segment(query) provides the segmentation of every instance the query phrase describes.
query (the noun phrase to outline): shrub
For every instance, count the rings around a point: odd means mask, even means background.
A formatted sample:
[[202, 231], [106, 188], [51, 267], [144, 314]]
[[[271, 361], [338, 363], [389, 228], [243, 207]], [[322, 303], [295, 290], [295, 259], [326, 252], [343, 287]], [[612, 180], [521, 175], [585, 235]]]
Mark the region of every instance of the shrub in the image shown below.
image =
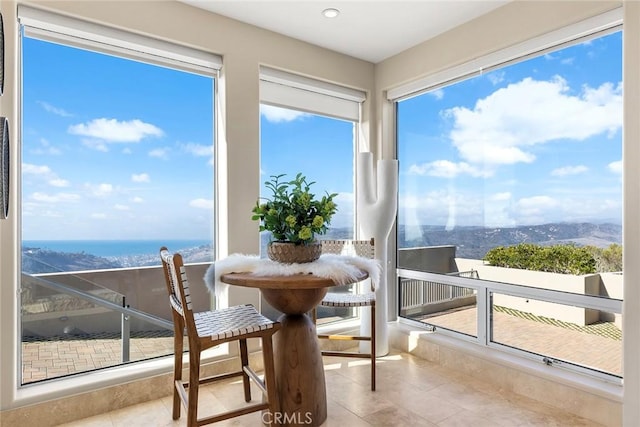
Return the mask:
[[618, 272], [623, 271], [623, 262], [622, 264], [623, 249], [621, 245], [613, 243], [607, 248], [600, 248], [592, 246], [587, 246], [587, 249], [590, 251], [596, 262], [596, 270], [599, 272]]
[[506, 247], [502, 246], [494, 248], [487, 252], [483, 259], [491, 265], [510, 268], [578, 275], [596, 273], [596, 262], [591, 250], [585, 247], [579, 247], [573, 244], [546, 246], [527, 243], [522, 243], [517, 245]]

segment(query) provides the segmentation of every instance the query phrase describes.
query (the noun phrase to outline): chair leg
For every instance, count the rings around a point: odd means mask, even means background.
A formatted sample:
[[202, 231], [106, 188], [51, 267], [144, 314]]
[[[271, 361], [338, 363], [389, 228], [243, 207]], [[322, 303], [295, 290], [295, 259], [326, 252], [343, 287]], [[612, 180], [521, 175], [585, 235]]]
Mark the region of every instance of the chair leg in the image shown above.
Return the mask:
[[371, 359], [371, 390], [374, 391], [376, 390], [376, 366], [375, 368], [376, 360], [376, 326], [375, 304], [372, 304], [371, 309], [371, 339], [370, 343]]
[[251, 397], [250, 382], [249, 377], [244, 370], [244, 366], [248, 366], [248, 359], [247, 340], [242, 338], [239, 342], [241, 360], [242, 368], [243, 376], [242, 374], [243, 381], [245, 401], [247, 402], [251, 401]]
[[187, 425], [187, 427], [195, 427], [199, 424], [197, 422], [198, 410], [198, 399], [200, 379], [200, 364], [201, 358], [200, 349], [191, 348], [191, 345], [189, 349], [190, 361], [189, 371], [190, 373], [188, 391]]
[[270, 415], [269, 420], [273, 421], [276, 416], [279, 416], [280, 410], [280, 404], [278, 396], [275, 375], [272, 336], [270, 335], [262, 338], [262, 344], [264, 371], [264, 379], [267, 390], [267, 399], [268, 399]]
[[177, 327], [174, 331], [174, 371], [173, 394], [173, 399], [172, 418], [175, 420], [179, 419], [181, 410], [182, 403], [176, 386], [176, 382], [182, 382], [183, 360], [183, 352], [184, 348], [183, 345], [184, 341], [182, 332]]

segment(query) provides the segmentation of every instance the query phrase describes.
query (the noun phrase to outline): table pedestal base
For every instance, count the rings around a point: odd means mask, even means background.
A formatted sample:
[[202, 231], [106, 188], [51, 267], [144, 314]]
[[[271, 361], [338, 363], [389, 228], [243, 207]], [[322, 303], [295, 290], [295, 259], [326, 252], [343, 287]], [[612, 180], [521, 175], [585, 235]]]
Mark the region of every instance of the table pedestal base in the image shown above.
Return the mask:
[[326, 420], [327, 414], [326, 391], [323, 362], [318, 343], [315, 326], [307, 314], [295, 315], [284, 314], [278, 319], [282, 326], [280, 330], [274, 337], [274, 352], [277, 387], [280, 399], [280, 419], [274, 417], [277, 424], [288, 426], [319, 426]]

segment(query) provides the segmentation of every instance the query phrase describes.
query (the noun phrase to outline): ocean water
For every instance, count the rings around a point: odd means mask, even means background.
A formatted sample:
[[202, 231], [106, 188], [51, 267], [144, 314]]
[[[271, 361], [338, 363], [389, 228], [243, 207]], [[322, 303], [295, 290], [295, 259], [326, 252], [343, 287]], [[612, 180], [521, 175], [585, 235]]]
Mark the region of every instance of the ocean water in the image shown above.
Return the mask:
[[212, 244], [212, 240], [25, 240], [22, 242], [23, 248], [33, 248], [46, 249], [57, 252], [78, 253], [85, 253], [102, 257], [117, 257], [147, 255], [158, 255], [160, 247], [165, 246], [172, 252], [179, 251], [204, 245], [208, 246]]

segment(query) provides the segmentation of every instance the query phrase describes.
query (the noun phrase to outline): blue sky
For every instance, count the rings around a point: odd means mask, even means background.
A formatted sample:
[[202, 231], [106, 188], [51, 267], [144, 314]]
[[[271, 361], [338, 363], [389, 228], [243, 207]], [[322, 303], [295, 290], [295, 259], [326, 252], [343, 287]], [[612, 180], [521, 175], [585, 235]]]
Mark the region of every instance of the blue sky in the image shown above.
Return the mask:
[[23, 53], [23, 104], [24, 118], [22, 164], [23, 186], [23, 239], [127, 239], [182, 238], [206, 239], [212, 235], [212, 203], [213, 79], [206, 77], [25, 38]]
[[400, 170], [400, 223], [411, 225], [425, 224], [444, 225], [450, 228], [461, 225], [512, 226], [565, 221], [621, 222], [622, 204], [622, 135], [622, 40], [619, 32], [614, 34], [570, 47], [499, 69], [401, 102], [399, 106], [398, 130]]
[[[24, 75], [24, 140], [22, 158], [23, 190], [23, 240], [210, 238], [213, 232], [213, 78], [206, 77], [27, 38], [23, 48]], [[339, 212], [333, 219], [333, 226], [346, 226], [352, 221], [353, 123], [264, 105], [261, 123], [262, 162], [261, 183], [274, 174], [285, 174], [292, 179], [300, 171], [315, 183], [311, 188], [319, 195], [336, 192]]]
[[[621, 33], [615, 34], [528, 60], [399, 103], [400, 224], [417, 224], [509, 226], [560, 221], [621, 221], [621, 138], [622, 110]], [[213, 79], [206, 77], [25, 38], [23, 58], [24, 116], [22, 164], [23, 186], [23, 239], [111, 239], [206, 238], [212, 235], [213, 209]], [[349, 225], [353, 216], [353, 123], [269, 106], [261, 106], [261, 181], [281, 172], [291, 177], [301, 171], [315, 182], [315, 193], [336, 192], [339, 211], [332, 224], [337, 227]]]

